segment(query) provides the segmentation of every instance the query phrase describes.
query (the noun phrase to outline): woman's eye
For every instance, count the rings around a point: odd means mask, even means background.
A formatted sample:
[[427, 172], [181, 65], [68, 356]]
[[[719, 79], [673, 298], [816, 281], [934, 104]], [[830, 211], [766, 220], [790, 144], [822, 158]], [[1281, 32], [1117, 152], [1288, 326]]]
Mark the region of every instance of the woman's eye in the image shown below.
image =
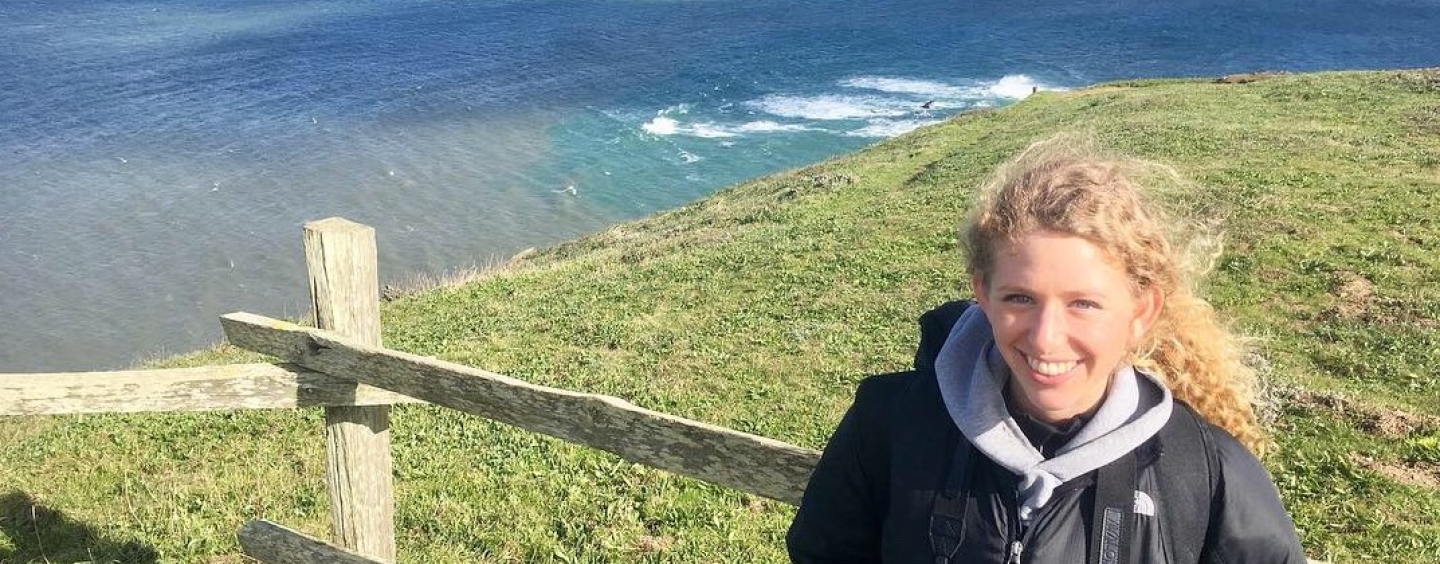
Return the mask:
[[1086, 300], [1082, 299], [1074, 302], [1074, 306], [1084, 309], [1100, 309], [1100, 305], [1096, 302], [1091, 300]]

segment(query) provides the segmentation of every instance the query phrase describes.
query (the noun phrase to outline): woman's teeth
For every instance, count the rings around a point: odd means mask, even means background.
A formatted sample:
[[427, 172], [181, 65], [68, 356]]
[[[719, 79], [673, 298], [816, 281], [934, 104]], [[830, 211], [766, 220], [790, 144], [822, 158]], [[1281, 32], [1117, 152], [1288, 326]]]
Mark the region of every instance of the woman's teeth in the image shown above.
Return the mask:
[[1067, 372], [1076, 366], [1077, 361], [1057, 362], [1043, 362], [1026, 356], [1027, 363], [1032, 370], [1047, 376], [1056, 376]]

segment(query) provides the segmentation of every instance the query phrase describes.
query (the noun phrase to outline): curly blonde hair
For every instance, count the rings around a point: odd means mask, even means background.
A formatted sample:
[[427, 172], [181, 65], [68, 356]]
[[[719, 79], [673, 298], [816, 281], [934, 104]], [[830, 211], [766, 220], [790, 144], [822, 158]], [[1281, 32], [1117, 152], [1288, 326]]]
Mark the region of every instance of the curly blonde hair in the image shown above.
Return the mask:
[[1087, 138], [1066, 134], [1036, 143], [1002, 166], [984, 186], [960, 233], [970, 275], [988, 281], [999, 247], [1041, 230], [1080, 236], [1108, 252], [1126, 270], [1135, 292], [1158, 287], [1165, 301], [1158, 319], [1131, 356], [1130, 362], [1163, 380], [1175, 395], [1259, 455], [1269, 449], [1269, 443], [1254, 414], [1256, 372], [1244, 362], [1245, 348], [1242, 340], [1221, 323], [1211, 305], [1197, 294], [1195, 286], [1219, 255], [1219, 237], [1193, 222], [1168, 213], [1145, 193], [1185, 186], [1175, 170], [1155, 163], [1102, 153]]

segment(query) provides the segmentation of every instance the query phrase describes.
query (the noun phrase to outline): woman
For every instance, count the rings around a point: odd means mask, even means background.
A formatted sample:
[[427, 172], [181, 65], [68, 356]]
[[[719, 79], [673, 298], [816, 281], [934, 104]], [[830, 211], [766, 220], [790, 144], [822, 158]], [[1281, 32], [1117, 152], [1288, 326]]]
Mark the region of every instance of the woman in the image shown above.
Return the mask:
[[1066, 138], [1036, 144], [999, 170], [967, 220], [962, 235], [975, 303], [954, 302], [921, 317], [922, 337], [914, 371], [866, 378], [816, 468], [787, 539], [791, 559], [798, 563], [1090, 562], [1094, 564], [1306, 562], [1296, 532], [1269, 475], [1254, 455], [1267, 443], [1251, 409], [1253, 372], [1243, 365], [1238, 340], [1219, 324], [1208, 304], [1192, 293], [1190, 263], [1200, 245], [1178, 245], [1175, 224], [1143, 197], [1131, 178], [1160, 168], [1131, 161], [1096, 158]]

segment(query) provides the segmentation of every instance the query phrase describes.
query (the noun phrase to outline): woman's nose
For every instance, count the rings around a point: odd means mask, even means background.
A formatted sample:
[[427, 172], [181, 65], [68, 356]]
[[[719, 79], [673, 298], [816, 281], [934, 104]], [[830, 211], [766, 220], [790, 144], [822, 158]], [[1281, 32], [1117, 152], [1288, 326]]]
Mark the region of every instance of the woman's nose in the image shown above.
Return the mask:
[[1036, 310], [1028, 336], [1033, 353], [1037, 354], [1054, 352], [1063, 347], [1066, 339], [1065, 335], [1066, 329], [1062, 308], [1042, 307]]

